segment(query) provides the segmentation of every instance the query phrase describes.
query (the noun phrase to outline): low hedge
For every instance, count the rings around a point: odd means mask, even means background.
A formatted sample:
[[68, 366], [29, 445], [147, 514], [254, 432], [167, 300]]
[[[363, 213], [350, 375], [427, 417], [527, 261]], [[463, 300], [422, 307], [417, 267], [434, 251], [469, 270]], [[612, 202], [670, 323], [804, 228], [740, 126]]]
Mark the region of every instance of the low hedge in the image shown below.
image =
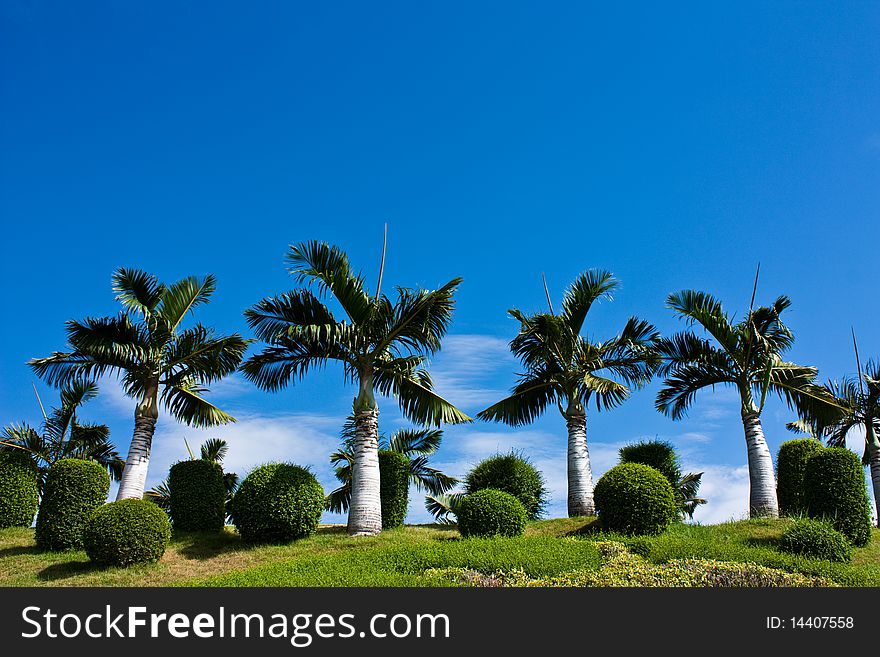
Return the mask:
[[539, 518], [543, 512], [546, 502], [547, 493], [543, 476], [528, 459], [515, 451], [505, 454], [497, 454], [478, 463], [467, 475], [464, 482], [465, 492], [469, 494], [485, 489], [501, 490], [514, 496], [523, 504], [531, 520]]
[[868, 497], [863, 467], [860, 458], [847, 448], [825, 448], [808, 459], [804, 475], [804, 493], [807, 515], [816, 519], [826, 519], [855, 546], [864, 546], [870, 541], [872, 528], [870, 503]]
[[386, 450], [379, 450], [381, 512], [383, 529], [388, 529], [400, 526], [404, 523], [408, 509], [409, 495], [410, 461], [406, 456], [398, 452]]
[[177, 462], [170, 468], [168, 480], [169, 494], [169, 513], [175, 530], [184, 531], [220, 531], [225, 525], [226, 486], [222, 466], [217, 462], [201, 459]]
[[255, 468], [243, 481], [234, 495], [231, 506], [233, 521], [244, 541], [252, 543], [284, 543], [313, 534], [316, 530], [324, 507], [324, 491], [313, 474], [308, 469], [288, 463], [271, 463]]
[[804, 438], [786, 441], [780, 445], [777, 455], [777, 492], [780, 515], [795, 517], [806, 514], [806, 507], [804, 495], [804, 475], [807, 462], [813, 455], [825, 449], [818, 440], [811, 438]]
[[827, 522], [804, 518], [798, 520], [790, 527], [785, 530], [780, 540], [780, 549], [785, 552], [836, 562], [846, 563], [852, 561], [853, 549], [844, 535], [836, 530]]
[[125, 566], [158, 561], [164, 553], [169, 543], [171, 535], [171, 526], [166, 513], [153, 503], [139, 499], [125, 499], [100, 506], [92, 512], [85, 526], [83, 537], [84, 548], [90, 559], [98, 565], [107, 566]]
[[36, 514], [39, 497], [39, 478], [37, 466], [26, 452], [16, 449], [0, 450], [0, 529], [15, 527], [30, 527]]
[[523, 534], [528, 517], [526, 509], [517, 498], [506, 492], [493, 489], [483, 489], [466, 496], [462, 499], [457, 512], [458, 528], [463, 537], [519, 536]]
[[50, 469], [47, 476], [36, 524], [35, 539], [38, 546], [42, 549], [58, 551], [81, 548], [83, 544], [83, 532], [85, 524], [91, 513], [105, 502], [110, 486], [110, 478], [106, 469], [96, 462], [78, 459], [63, 459], [56, 462]]
[[677, 504], [675, 492], [666, 477], [656, 469], [646, 465], [635, 463], [623, 463], [612, 468], [604, 474], [595, 487], [594, 496], [597, 513], [603, 528], [626, 535], [643, 535], [658, 534], [664, 531], [677, 517]]

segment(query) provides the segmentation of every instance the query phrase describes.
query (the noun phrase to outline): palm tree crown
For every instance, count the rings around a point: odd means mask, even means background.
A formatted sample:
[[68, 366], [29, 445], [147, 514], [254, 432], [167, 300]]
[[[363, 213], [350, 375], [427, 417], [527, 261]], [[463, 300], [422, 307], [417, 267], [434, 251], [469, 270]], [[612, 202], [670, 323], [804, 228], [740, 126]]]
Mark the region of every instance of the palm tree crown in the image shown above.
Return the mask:
[[520, 323], [520, 332], [511, 342], [511, 351], [519, 358], [525, 369], [511, 395], [478, 414], [481, 419], [499, 421], [515, 426], [532, 423], [552, 403], [557, 403], [563, 416], [577, 409], [584, 412], [592, 400], [597, 410], [612, 409], [628, 399], [632, 387], [641, 387], [651, 380], [656, 361], [652, 346], [659, 335], [653, 325], [635, 317], [629, 318], [620, 334], [606, 341], [592, 341], [581, 334], [589, 310], [597, 300], [610, 294], [619, 283], [609, 271], [591, 270], [580, 275], [566, 292], [560, 314], [542, 313], [528, 315], [513, 308], [508, 313]]
[[660, 340], [657, 345], [663, 361], [658, 372], [665, 377], [664, 386], [658, 394], [656, 404], [658, 410], [677, 420], [685, 416], [699, 390], [720, 385], [733, 387], [739, 392], [742, 414], [761, 413], [769, 393], [774, 393], [791, 406], [803, 399], [824, 399], [825, 395], [814, 382], [817, 375], [816, 368], [784, 361], [781, 356], [793, 345], [794, 333], [782, 322], [781, 313], [792, 305], [788, 296], [780, 296], [770, 306], [754, 308], [743, 320], [736, 322], [723, 310], [721, 303], [708, 293], [690, 290], [671, 294], [667, 300], [667, 306], [686, 320], [690, 326], [698, 323], [715, 343], [688, 330]]
[[121, 478], [124, 462], [109, 439], [110, 431], [106, 425], [80, 422], [77, 416], [79, 408], [97, 395], [97, 386], [92, 383], [74, 382], [60, 391], [61, 405], [45, 414], [41, 433], [26, 424], [13, 425], [4, 429], [0, 449], [16, 449], [28, 452], [37, 465], [41, 489], [50, 468], [58, 461], [65, 458], [77, 458], [96, 461], [105, 468], [115, 481]]
[[[394, 303], [381, 292], [373, 298], [367, 294], [363, 276], [352, 271], [347, 256], [335, 246], [313, 241], [291, 246], [287, 257], [290, 272], [298, 283], [305, 283], [308, 287], [261, 300], [245, 313], [249, 325], [268, 346], [245, 362], [242, 368], [244, 375], [262, 389], [277, 391], [303, 378], [314, 368], [322, 368], [331, 360], [341, 362], [347, 381], [361, 384], [354, 410], [376, 407], [374, 392], [396, 397], [405, 416], [412, 421], [431, 425], [468, 421], [468, 417], [434, 391], [430, 375], [422, 366], [427, 355], [437, 352], [451, 320], [454, 305], [453, 294], [462, 279], [456, 278], [434, 291], [398, 287]], [[319, 297], [329, 293], [336, 299], [346, 317], [339, 321]], [[310, 288], [316, 286], [318, 295]]]

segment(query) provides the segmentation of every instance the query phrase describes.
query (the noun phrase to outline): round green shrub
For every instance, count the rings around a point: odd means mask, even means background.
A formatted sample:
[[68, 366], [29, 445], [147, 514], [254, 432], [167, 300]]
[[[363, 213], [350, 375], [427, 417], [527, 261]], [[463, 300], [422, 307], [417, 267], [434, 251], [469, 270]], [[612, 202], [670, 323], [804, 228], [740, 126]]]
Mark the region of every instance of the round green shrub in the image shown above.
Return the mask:
[[677, 453], [669, 442], [655, 440], [641, 442], [625, 446], [619, 450], [620, 463], [638, 463], [652, 467], [665, 476], [672, 486], [676, 486], [681, 477], [681, 469]]
[[463, 537], [519, 536], [523, 534], [528, 517], [525, 507], [516, 497], [504, 491], [493, 489], [482, 489], [463, 497], [457, 511], [458, 528]]
[[180, 531], [219, 531], [224, 527], [225, 521], [226, 486], [222, 466], [214, 461], [196, 459], [176, 463], [170, 468], [168, 482], [170, 495], [169, 512], [174, 529]]
[[78, 459], [63, 459], [56, 462], [50, 469], [47, 476], [36, 524], [35, 538], [38, 546], [43, 549], [60, 551], [82, 547], [84, 525], [92, 511], [103, 504], [106, 500], [110, 485], [109, 473], [97, 462]]
[[516, 497], [525, 507], [529, 519], [533, 520], [540, 517], [546, 504], [546, 490], [543, 476], [528, 459], [515, 452], [504, 454], [498, 454], [490, 457], [477, 464], [465, 477], [465, 493], [471, 494], [484, 489], [491, 489], [504, 491]]
[[793, 517], [802, 515], [806, 513], [806, 507], [804, 499], [804, 475], [807, 462], [811, 456], [824, 449], [822, 445], [818, 440], [811, 438], [789, 440], [780, 445], [777, 456], [777, 491], [780, 515]]
[[604, 529], [627, 535], [649, 535], [662, 533], [677, 517], [677, 507], [675, 493], [667, 478], [657, 470], [649, 466], [636, 463], [624, 463], [614, 467], [604, 474], [595, 487], [594, 498], [598, 516]]
[[852, 560], [853, 549], [844, 535], [836, 530], [826, 521], [804, 518], [798, 520], [783, 532], [780, 542], [780, 549], [785, 552], [836, 562], [848, 562]]
[[409, 498], [410, 461], [406, 456], [398, 452], [383, 450], [379, 450], [380, 488], [382, 528], [389, 529], [402, 525], [407, 514]]
[[825, 519], [831, 522], [836, 530], [844, 534], [854, 546], [864, 546], [870, 541], [872, 528], [870, 503], [868, 497], [863, 468], [860, 458], [853, 452], [845, 448], [825, 448], [808, 459], [804, 474], [804, 493], [807, 515], [812, 518]]
[[316, 530], [324, 507], [324, 490], [309, 469], [286, 463], [271, 463], [256, 468], [243, 481], [234, 495], [231, 507], [233, 521], [244, 541], [254, 543], [284, 543], [313, 534]]
[[166, 551], [171, 535], [171, 526], [166, 513], [153, 503], [140, 499], [124, 499], [98, 507], [92, 512], [86, 523], [83, 534], [83, 542], [86, 553], [94, 563], [104, 566], [124, 566], [158, 561]]
[[36, 513], [39, 497], [38, 472], [36, 465], [26, 452], [16, 449], [0, 451], [0, 529], [12, 527], [30, 527]]

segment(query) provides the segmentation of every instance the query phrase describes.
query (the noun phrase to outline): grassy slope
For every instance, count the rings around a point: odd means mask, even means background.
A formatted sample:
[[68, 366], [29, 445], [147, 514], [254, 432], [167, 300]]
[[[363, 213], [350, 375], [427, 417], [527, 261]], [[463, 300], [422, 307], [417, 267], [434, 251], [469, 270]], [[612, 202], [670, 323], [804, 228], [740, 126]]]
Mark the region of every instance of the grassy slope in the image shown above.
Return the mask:
[[[432, 568], [463, 567], [488, 573], [519, 568], [531, 576], [554, 575], [578, 569], [599, 567], [600, 561], [590, 538], [618, 538], [594, 532], [588, 519], [556, 519], [530, 523], [525, 538], [488, 541], [461, 541], [454, 529], [431, 526], [409, 526], [370, 538], [349, 538], [341, 527], [322, 527], [314, 537], [283, 546], [246, 547], [232, 532], [220, 535], [187, 535], [176, 537], [159, 564], [123, 569], [96, 570], [83, 552], [41, 553], [34, 548], [32, 530], [0, 530], [0, 586], [156, 586], [179, 585], [257, 586], [435, 586], [448, 584], [448, 580], [424, 572]], [[825, 576], [847, 585], [880, 586], [880, 532], [875, 530], [874, 540], [867, 548], [858, 549], [852, 565], [833, 564], [781, 554], [772, 547], [788, 521], [746, 521], [713, 526], [677, 525], [660, 537], [620, 539], [655, 564], [686, 556], [730, 561], [749, 561], [787, 570]]]

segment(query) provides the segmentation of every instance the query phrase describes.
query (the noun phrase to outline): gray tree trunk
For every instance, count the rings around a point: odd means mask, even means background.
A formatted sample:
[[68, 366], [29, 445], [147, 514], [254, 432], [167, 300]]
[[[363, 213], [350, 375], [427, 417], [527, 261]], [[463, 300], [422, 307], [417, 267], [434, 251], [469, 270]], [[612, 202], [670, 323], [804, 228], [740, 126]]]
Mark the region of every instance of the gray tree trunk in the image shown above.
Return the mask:
[[355, 433], [354, 460], [352, 468], [352, 492], [349, 512], [348, 529], [350, 536], [365, 536], [378, 534], [382, 530], [380, 487], [380, 475], [378, 455], [378, 408], [360, 410], [355, 412], [356, 429]]
[[747, 446], [750, 483], [750, 518], [767, 517], [776, 518], [779, 514], [775, 478], [772, 457], [766, 442], [758, 413], [751, 412], [741, 414]]
[[566, 414], [566, 420], [568, 431], [567, 469], [568, 481], [568, 517], [596, 515], [593, 497], [593, 481], [589, 454], [586, 437], [586, 416], [582, 414]]
[[149, 465], [151, 446], [157, 419], [150, 416], [136, 415], [134, 432], [121, 480], [116, 500], [131, 498], [139, 499], [143, 498]]
[[872, 482], [875, 506], [875, 517], [878, 528], [880, 528], [880, 450], [874, 450], [869, 459], [870, 474]]

